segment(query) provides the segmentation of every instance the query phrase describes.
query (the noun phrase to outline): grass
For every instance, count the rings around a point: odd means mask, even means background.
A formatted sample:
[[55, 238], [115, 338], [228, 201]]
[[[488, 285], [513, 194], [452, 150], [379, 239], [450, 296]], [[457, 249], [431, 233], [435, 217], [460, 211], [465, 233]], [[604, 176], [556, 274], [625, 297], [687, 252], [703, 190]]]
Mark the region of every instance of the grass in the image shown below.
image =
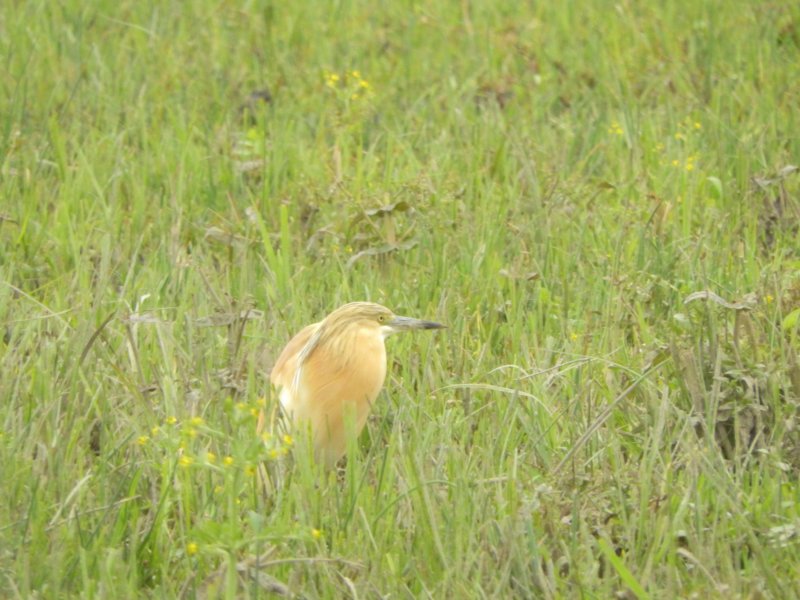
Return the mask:
[[[798, 308], [800, 304], [799, 175], [789, 168], [799, 157], [800, 9], [789, 2], [613, 3], [270, 3], [29, 2], [12, 2], [0, 17], [0, 591], [2, 597], [256, 597], [278, 592], [313, 597], [495, 597], [782, 598], [800, 595]], [[289, 335], [345, 302], [372, 299], [402, 313], [447, 322], [447, 332], [391, 339], [388, 380], [374, 415], [338, 477], [293, 460], [294, 440], [254, 436], [255, 413], [276, 404], [265, 375]], [[265, 486], [260, 467], [279, 474], [277, 485]], [[247, 97], [268, 86], [272, 103]]]

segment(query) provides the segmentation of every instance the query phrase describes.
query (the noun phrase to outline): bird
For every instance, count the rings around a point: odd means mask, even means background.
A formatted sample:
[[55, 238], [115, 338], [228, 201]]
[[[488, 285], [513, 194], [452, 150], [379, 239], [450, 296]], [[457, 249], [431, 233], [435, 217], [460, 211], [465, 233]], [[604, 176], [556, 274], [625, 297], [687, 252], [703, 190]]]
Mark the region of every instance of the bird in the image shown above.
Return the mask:
[[306, 326], [288, 342], [271, 371], [270, 380], [278, 391], [281, 408], [293, 429], [310, 435], [315, 461], [333, 468], [346, 452], [348, 439], [359, 435], [384, 384], [387, 369], [385, 339], [396, 332], [441, 329], [446, 327], [436, 322], [395, 315], [390, 309], [372, 302], [351, 302], [336, 309], [319, 322]]

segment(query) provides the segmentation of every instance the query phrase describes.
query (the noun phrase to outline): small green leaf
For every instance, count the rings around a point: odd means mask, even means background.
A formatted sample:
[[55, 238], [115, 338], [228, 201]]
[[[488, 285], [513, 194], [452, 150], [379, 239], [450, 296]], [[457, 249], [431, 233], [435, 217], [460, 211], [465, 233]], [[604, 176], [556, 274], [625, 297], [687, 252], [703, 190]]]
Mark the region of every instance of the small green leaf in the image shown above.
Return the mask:
[[721, 199], [723, 196], [723, 188], [722, 183], [720, 179], [714, 176], [709, 176], [706, 180], [711, 186], [711, 187], [715, 192], [717, 198]]
[[800, 308], [797, 308], [784, 317], [782, 324], [782, 328], [784, 331], [793, 330], [797, 325], [799, 319], [800, 321]]

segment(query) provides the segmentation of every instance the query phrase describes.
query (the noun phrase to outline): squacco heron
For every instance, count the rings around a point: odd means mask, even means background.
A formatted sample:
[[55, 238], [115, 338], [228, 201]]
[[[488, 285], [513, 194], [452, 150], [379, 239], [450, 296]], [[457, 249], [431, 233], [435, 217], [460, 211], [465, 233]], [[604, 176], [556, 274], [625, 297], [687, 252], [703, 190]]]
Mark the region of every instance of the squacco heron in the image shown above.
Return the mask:
[[271, 373], [271, 382], [279, 389], [281, 406], [296, 430], [310, 432], [316, 460], [331, 467], [346, 453], [348, 435], [358, 436], [383, 385], [386, 374], [386, 353], [384, 341], [391, 334], [404, 331], [445, 328], [439, 323], [394, 315], [392, 311], [380, 305], [366, 302], [352, 302], [338, 308], [321, 321], [307, 326], [291, 339], [280, 355]]

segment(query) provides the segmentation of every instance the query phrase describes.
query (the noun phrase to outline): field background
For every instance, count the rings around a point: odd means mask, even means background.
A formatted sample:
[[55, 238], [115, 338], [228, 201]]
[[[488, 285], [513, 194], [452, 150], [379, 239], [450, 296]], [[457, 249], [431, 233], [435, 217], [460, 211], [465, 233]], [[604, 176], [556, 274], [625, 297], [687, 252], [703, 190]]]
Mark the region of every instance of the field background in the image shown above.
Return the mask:
[[[800, 213], [800, 12], [797, 2], [402, 2], [8, 1], [0, 12], [0, 597], [262, 597], [275, 592], [305, 597], [786, 598], [800, 595], [799, 391]], [[264, 374], [293, 332], [350, 300], [375, 300], [402, 314], [444, 321], [450, 328], [389, 339], [389, 375], [374, 415], [340, 473], [320, 473], [291, 459], [294, 440], [254, 436], [255, 413], [275, 404]]]

